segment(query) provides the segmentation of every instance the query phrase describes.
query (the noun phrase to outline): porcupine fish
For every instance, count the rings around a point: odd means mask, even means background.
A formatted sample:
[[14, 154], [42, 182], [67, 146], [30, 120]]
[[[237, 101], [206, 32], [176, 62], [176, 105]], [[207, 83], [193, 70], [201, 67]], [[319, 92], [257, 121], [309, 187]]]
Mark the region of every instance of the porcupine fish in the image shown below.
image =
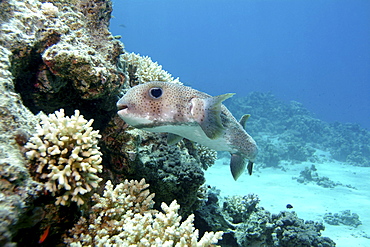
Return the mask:
[[230, 167], [232, 175], [236, 181], [246, 168], [246, 161], [248, 158], [248, 171], [251, 176], [252, 173], [253, 163], [256, 157], [258, 150], [256, 143], [250, 135], [245, 131], [244, 126], [249, 115], [244, 115], [239, 122], [234, 117], [231, 112], [221, 103], [235, 94], [229, 93], [213, 97], [207, 94], [183, 85], [169, 82], [161, 82], [155, 81], [135, 86], [128, 90], [124, 96], [117, 102], [118, 114], [127, 124], [137, 128], [152, 132], [169, 132], [167, 139], [168, 144], [173, 144], [185, 138], [208, 147], [217, 151], [228, 151], [231, 155]]

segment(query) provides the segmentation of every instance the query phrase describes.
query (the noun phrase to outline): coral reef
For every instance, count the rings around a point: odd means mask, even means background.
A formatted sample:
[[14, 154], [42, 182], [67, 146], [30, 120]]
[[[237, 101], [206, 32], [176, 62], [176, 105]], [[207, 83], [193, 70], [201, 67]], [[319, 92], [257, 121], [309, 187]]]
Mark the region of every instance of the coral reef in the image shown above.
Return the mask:
[[308, 246], [335, 246], [335, 243], [329, 238], [321, 236], [321, 232], [325, 229], [324, 224], [311, 221], [305, 221], [297, 217], [296, 213], [283, 211], [277, 214], [272, 214], [258, 205], [259, 199], [255, 195], [241, 196], [234, 196], [225, 198], [222, 208], [218, 206], [218, 200], [219, 192], [213, 188], [208, 190], [208, 200], [195, 213], [196, 217], [195, 226], [203, 231], [213, 231], [220, 230], [224, 231], [223, 240], [219, 243], [223, 246]]
[[367, 143], [370, 138], [370, 131], [366, 130], [355, 124], [334, 123], [330, 124], [315, 118], [302, 104], [292, 101], [288, 104], [277, 99], [270, 93], [251, 92], [248, 96], [242, 98], [235, 97], [224, 103], [235, 116], [241, 116], [246, 113], [250, 114], [254, 121], [249, 121], [247, 125], [248, 130], [255, 138], [261, 150], [256, 162], [264, 166], [270, 166], [281, 167], [280, 161], [289, 159], [292, 163], [306, 161], [314, 161], [317, 157], [314, 156], [314, 148], [317, 148], [329, 151], [334, 159], [347, 162], [352, 165], [361, 166], [370, 166], [370, 145]]
[[356, 189], [356, 188], [351, 185], [343, 185], [343, 184], [339, 182], [335, 182], [324, 176], [319, 176], [317, 172], [317, 167], [316, 169], [315, 165], [311, 165], [311, 167], [305, 167], [305, 169], [304, 170], [300, 172], [300, 176], [291, 178], [297, 180], [297, 182], [306, 184], [310, 182], [315, 182], [316, 184], [325, 188], [333, 188], [337, 186], [344, 186], [349, 188]]
[[343, 224], [341, 225], [346, 225], [354, 227], [357, 227], [362, 224], [361, 220], [359, 219], [359, 215], [355, 213], [351, 213], [351, 211], [349, 210], [343, 210], [345, 211], [341, 211], [338, 213], [325, 213], [324, 218], [325, 223], [332, 225], [338, 225]]
[[[103, 137], [109, 138], [102, 147], [105, 159], [103, 166], [109, 170], [107, 178], [118, 184], [124, 178], [139, 180], [144, 177], [151, 186], [151, 190], [155, 192], [158, 203], [156, 203], [155, 208], [160, 209], [160, 202], [165, 202], [169, 205], [175, 198], [181, 206], [180, 215], [183, 216], [189, 215], [198, 203], [198, 199], [197, 194], [200, 187], [205, 181], [202, 166], [208, 166], [212, 164], [203, 165], [201, 160], [204, 155], [200, 155], [197, 148], [185, 141], [180, 141], [178, 144], [169, 146], [167, 142], [166, 134], [162, 133], [152, 133], [126, 126], [124, 132], [121, 129], [123, 125], [121, 120], [115, 118], [112, 124], [102, 132]], [[208, 160], [213, 163], [213, 159]]]
[[102, 172], [101, 157], [101, 153], [98, 146], [98, 140], [101, 136], [91, 127], [93, 120], [88, 121], [76, 110], [74, 115], [70, 117], [66, 117], [63, 109], [48, 116], [41, 114], [40, 118], [41, 120], [40, 125], [36, 125], [36, 132], [24, 147], [29, 150], [25, 153], [31, 164], [29, 168], [31, 172], [37, 180], [45, 183], [45, 189], [50, 192], [56, 197], [56, 204], [66, 205], [73, 201], [80, 205], [84, 204], [84, 200], [83, 195], [98, 187], [98, 183], [102, 180], [96, 174]]
[[149, 193], [148, 186], [143, 178], [140, 182], [131, 180], [131, 181], [126, 180], [114, 188], [110, 180], [106, 184], [103, 196], [96, 194], [92, 197], [96, 203], [93, 207], [88, 219], [82, 217], [70, 232], [71, 237], [65, 237], [65, 243], [71, 246], [106, 246], [108, 245], [131, 246], [210, 246], [218, 242], [222, 237], [223, 232], [211, 232], [204, 234], [202, 238], [198, 241], [198, 232], [193, 225], [194, 215], [190, 215], [188, 218], [181, 222], [181, 217], [178, 215], [179, 205], [174, 201], [169, 205], [162, 203], [161, 207], [163, 212], [152, 210], [154, 194]]

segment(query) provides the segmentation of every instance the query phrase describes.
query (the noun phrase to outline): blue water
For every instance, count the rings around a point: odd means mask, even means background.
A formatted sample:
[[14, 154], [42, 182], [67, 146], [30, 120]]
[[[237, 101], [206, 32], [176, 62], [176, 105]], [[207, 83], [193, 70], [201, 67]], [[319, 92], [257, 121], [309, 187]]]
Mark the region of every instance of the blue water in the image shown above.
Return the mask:
[[236, 91], [242, 97], [252, 91], [271, 92], [279, 98], [286, 101], [295, 100], [301, 102], [319, 118], [329, 122], [335, 121], [358, 123], [370, 130], [370, 0], [328, 0], [306, 1], [290, 0], [283, 1], [271, 0], [232, 0], [181, 0], [154, 1], [127, 0], [114, 2], [114, 17], [111, 21], [111, 30], [114, 35], [121, 35], [127, 51], [149, 56], [175, 77], [180, 77], [180, 81], [197, 89], [213, 95]]

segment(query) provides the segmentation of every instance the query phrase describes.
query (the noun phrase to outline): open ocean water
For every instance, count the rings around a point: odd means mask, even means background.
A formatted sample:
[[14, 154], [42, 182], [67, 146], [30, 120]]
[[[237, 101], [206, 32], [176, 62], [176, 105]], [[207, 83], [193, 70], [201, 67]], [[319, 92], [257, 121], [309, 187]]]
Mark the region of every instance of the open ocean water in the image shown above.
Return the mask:
[[273, 0], [258, 1], [252, 0], [202, 0], [164, 1], [127, 0], [114, 2], [114, 10], [111, 22], [111, 30], [114, 35], [121, 35], [127, 51], [149, 56], [160, 64], [175, 77], [180, 77], [181, 82], [212, 95], [235, 92], [240, 96], [245, 96], [251, 91], [270, 92], [284, 101], [294, 100], [300, 102], [322, 120], [357, 123], [366, 128], [370, 129], [370, 1], [322, 0], [317, 1]]

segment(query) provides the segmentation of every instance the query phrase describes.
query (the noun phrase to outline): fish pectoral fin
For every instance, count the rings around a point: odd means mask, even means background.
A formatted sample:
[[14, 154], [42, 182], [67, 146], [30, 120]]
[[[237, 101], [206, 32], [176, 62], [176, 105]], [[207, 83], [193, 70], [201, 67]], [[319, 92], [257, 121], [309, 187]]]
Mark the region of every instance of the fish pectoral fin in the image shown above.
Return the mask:
[[243, 128], [244, 130], [246, 127], [246, 123], [247, 121], [251, 115], [249, 114], [244, 114], [239, 121], [240, 124]]
[[231, 154], [230, 167], [232, 175], [235, 181], [236, 181], [243, 172], [245, 170], [246, 164], [245, 160], [241, 155], [237, 154]]
[[168, 133], [167, 136], [167, 144], [169, 145], [173, 145], [177, 143], [183, 139], [184, 138], [180, 136], [172, 133]]
[[221, 106], [223, 101], [233, 96], [233, 93], [227, 93], [229, 94], [218, 95], [220, 96], [211, 97], [203, 99], [195, 98], [191, 100], [194, 109], [202, 109], [202, 114], [198, 112], [193, 112], [193, 116], [199, 124], [202, 129], [208, 138], [212, 139], [216, 139], [221, 136], [225, 128], [222, 124], [221, 115]]

